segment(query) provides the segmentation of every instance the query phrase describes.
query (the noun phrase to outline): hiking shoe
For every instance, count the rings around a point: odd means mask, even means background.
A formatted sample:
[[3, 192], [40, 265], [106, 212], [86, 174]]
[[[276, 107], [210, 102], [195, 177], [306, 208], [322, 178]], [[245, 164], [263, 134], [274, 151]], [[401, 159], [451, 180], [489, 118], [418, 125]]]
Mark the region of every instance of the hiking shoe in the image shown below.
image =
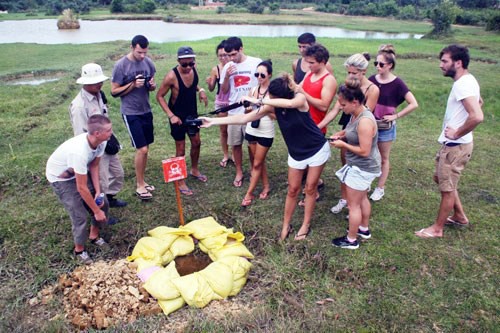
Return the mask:
[[370, 199], [374, 201], [378, 201], [381, 200], [385, 193], [383, 188], [376, 187], [372, 194], [371, 193]]
[[121, 208], [127, 206], [127, 202], [126, 202], [122, 200], [111, 197], [111, 198], [108, 196], [109, 207], [114, 208]]
[[359, 248], [359, 242], [356, 240], [352, 242], [350, 242], [347, 238], [347, 236], [343, 236], [332, 240], [332, 245], [338, 247], [348, 249], [355, 249]]
[[104, 250], [109, 249], [110, 247], [109, 245], [103, 238], [99, 237], [98, 238], [91, 240], [90, 239], [90, 243]]
[[[362, 231], [362, 230], [358, 228], [357, 235], [364, 239], [368, 239], [371, 238], [371, 234], [369, 229], [365, 231]], [[347, 232], [349, 232], [349, 230], [347, 227]]]
[[82, 263], [86, 265], [92, 264], [93, 262], [93, 260], [92, 260], [87, 252], [87, 251], [78, 252], [74, 251], [74, 254], [78, 260]]
[[331, 213], [336, 214], [340, 213], [344, 207], [345, 208], [347, 205], [347, 201], [343, 199], [340, 199], [337, 204], [330, 209]]
[[114, 225], [118, 223], [119, 223], [120, 220], [117, 218], [113, 217], [109, 217], [107, 223], [107, 225]]

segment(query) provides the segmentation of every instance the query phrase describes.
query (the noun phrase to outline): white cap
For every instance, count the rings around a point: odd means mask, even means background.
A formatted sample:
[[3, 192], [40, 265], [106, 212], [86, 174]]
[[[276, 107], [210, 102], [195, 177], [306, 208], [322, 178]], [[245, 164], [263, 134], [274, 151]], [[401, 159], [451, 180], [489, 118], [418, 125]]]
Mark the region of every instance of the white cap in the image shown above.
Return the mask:
[[106, 81], [109, 78], [106, 76], [104, 76], [101, 66], [97, 64], [93, 63], [90, 63], [83, 66], [82, 69], [81, 77], [76, 81], [76, 83], [81, 84], [94, 84]]

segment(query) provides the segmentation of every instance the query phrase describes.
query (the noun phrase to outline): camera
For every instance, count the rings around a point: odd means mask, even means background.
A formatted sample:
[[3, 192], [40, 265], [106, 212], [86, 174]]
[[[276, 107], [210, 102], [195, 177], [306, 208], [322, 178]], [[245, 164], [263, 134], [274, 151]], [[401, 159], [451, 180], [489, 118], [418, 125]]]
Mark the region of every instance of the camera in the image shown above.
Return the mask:
[[187, 134], [190, 136], [195, 136], [198, 131], [198, 127], [202, 125], [202, 123], [203, 123], [201, 119], [195, 119], [191, 117], [188, 117], [183, 123], [186, 127]]
[[138, 79], [144, 79], [144, 87], [148, 90], [150, 90], [151, 86], [150, 82], [149, 81], [151, 80], [151, 76], [145, 76], [141, 74], [140, 74], [135, 77], [136, 81]]

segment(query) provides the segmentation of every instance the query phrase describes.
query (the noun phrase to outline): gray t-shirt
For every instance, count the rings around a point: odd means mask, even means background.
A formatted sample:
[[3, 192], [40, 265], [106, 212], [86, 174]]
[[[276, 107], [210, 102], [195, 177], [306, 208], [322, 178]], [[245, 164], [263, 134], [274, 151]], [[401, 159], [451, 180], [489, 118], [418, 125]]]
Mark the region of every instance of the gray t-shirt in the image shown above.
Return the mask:
[[[156, 71], [154, 64], [151, 59], [147, 57], [142, 61], [132, 61], [127, 58], [127, 56], [123, 56], [114, 66], [111, 79], [112, 82], [117, 83], [122, 86], [134, 80], [136, 76], [140, 74], [149, 80], [155, 75]], [[140, 88], [136, 88], [125, 95], [120, 97], [121, 99], [121, 105], [120, 109], [123, 115], [141, 115], [151, 112], [151, 107], [149, 101], [149, 90], [145, 87]]]
[[[376, 133], [372, 140], [370, 155], [366, 157], [359, 156], [347, 150], [346, 155], [347, 165], [356, 166], [363, 171], [371, 173], [379, 173], [381, 170], [381, 159], [377, 143], [378, 139], [378, 131], [375, 131]], [[359, 138], [357, 130], [360, 119], [364, 117], [371, 119], [376, 126], [375, 116], [366, 108], [359, 117], [355, 121], [351, 116], [351, 121], [346, 125], [345, 132], [347, 143], [352, 145], [359, 146]]]

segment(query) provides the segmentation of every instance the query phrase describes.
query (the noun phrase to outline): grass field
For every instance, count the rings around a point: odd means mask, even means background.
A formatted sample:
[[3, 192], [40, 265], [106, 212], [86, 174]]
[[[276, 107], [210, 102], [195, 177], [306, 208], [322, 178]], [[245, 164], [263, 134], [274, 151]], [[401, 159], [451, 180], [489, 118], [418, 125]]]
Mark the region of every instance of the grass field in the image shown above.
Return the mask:
[[[231, 186], [235, 168], [222, 169], [217, 165], [221, 157], [217, 128], [202, 130], [201, 170], [210, 178], [207, 184], [188, 181], [196, 196], [182, 199], [186, 221], [208, 216], [247, 235], [246, 244], [256, 257], [247, 285], [230, 303], [245, 304], [245, 311], [232, 311], [215, 320], [205, 311], [185, 307], [168, 317], [158, 315], [108, 330], [112, 332], [162, 332], [167, 325], [191, 332], [491, 332], [498, 331], [499, 301], [498, 213], [500, 196], [498, 140], [500, 105], [498, 94], [499, 36], [470, 28], [460, 28], [454, 38], [444, 41], [420, 40], [398, 40], [393, 42], [399, 54], [396, 74], [402, 77], [416, 96], [420, 106], [414, 113], [398, 122], [398, 134], [391, 157], [392, 168], [384, 199], [374, 204], [371, 222], [372, 237], [355, 252], [333, 248], [330, 243], [332, 237], [342, 235], [347, 225], [345, 214], [333, 215], [328, 210], [339, 199], [339, 184], [333, 172], [341, 166], [336, 150], [324, 171], [326, 186], [313, 218], [313, 232], [307, 241], [278, 243], [275, 239], [280, 228], [286, 190], [286, 149], [279, 133], [267, 159], [273, 192], [268, 201], [259, 201], [242, 212], [239, 206], [248, 185], [246, 180], [241, 190]], [[86, 45], [55, 45], [7, 44], [0, 56], [0, 214], [0, 332], [61, 332], [74, 330], [61, 313], [61, 299], [57, 298], [45, 306], [30, 307], [27, 302], [45, 286], [54, 283], [60, 274], [73, 270], [76, 264], [71, 255], [72, 242], [69, 218], [50, 188], [44, 176], [46, 160], [55, 148], [72, 135], [67, 108], [79, 88], [75, 81], [83, 64], [96, 61], [110, 74], [114, 62], [129, 50], [126, 42]], [[420, 240], [412, 232], [432, 223], [438, 210], [439, 193], [432, 181], [433, 161], [445, 106], [452, 80], [443, 77], [438, 67], [437, 54], [442, 47], [454, 40], [471, 46], [472, 60], [470, 69], [480, 83], [484, 106], [485, 120], [475, 132], [474, 155], [461, 180], [460, 194], [472, 225], [468, 230], [447, 229], [444, 238], [439, 240]], [[130, 202], [127, 208], [111, 212], [122, 221], [104, 232], [114, 250], [105, 254], [90, 250], [97, 259], [109, 260], [127, 257], [140, 237], [158, 225], [177, 226], [179, 221], [172, 184], [163, 184], [160, 160], [174, 155], [174, 147], [165, 116], [152, 96], [156, 141], [151, 147], [147, 179], [158, 187], [153, 202], [145, 204], [134, 198], [133, 152], [119, 114], [119, 100], [110, 99], [111, 113], [115, 132], [125, 147], [120, 154], [125, 169], [126, 183], [120, 197]], [[244, 38], [246, 54], [272, 59], [276, 74], [289, 70], [297, 52], [295, 38]], [[343, 82], [346, 73], [341, 63], [352, 53], [367, 51], [374, 53], [379, 45], [389, 40], [354, 40], [321, 38], [321, 42], [334, 53], [331, 60], [338, 81]], [[156, 64], [158, 82], [175, 64], [175, 50], [184, 43], [151, 44], [150, 53]], [[189, 43], [196, 50], [199, 75], [204, 79], [216, 61], [214, 49], [219, 39]], [[37, 86], [12, 86], [9, 80], [33, 72], [40, 74], [62, 73], [61, 80]], [[298, 208], [292, 223], [297, 226], [301, 223], [302, 212]], [[209, 108], [199, 107], [200, 114], [213, 109], [213, 95], [209, 93], [211, 100]], [[334, 299], [321, 305], [316, 303], [327, 298]], [[330, 133], [338, 128], [333, 123], [329, 128]], [[109, 94], [109, 82], [102, 88]]]

